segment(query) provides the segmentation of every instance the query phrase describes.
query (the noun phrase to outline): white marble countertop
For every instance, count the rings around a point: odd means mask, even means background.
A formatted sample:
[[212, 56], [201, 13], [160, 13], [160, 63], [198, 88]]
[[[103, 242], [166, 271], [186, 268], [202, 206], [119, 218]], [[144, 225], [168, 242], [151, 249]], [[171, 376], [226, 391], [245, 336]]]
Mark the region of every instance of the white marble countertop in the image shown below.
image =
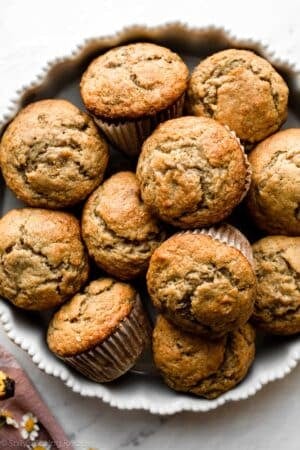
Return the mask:
[[[298, 0], [274, 1], [251, 0], [247, 3], [230, 0], [223, 2], [200, 0], [171, 1], [91, 0], [81, 3], [73, 1], [53, 0], [46, 2], [30, 0], [11, 0], [0, 3], [0, 115], [5, 109], [10, 99], [14, 96], [17, 89], [31, 80], [50, 59], [70, 53], [84, 38], [102, 35], [110, 35], [126, 26], [134, 23], [152, 25], [179, 20], [192, 26], [203, 26], [211, 24], [225, 27], [241, 38], [254, 38], [268, 44], [279, 55], [294, 62], [300, 69], [300, 29], [299, 24], [300, 4]], [[101, 450], [132, 449], [139, 447], [146, 450], [162, 449], [211, 450], [218, 449], [227, 450], [300, 450], [299, 426], [300, 365], [282, 381], [271, 383], [249, 400], [225, 405], [217, 410], [205, 414], [183, 413], [167, 417], [153, 416], [145, 412], [124, 412], [113, 409], [97, 400], [83, 398], [67, 389], [60, 381], [40, 372], [27, 355], [10, 342], [0, 327], [0, 342], [15, 355], [30, 377], [76, 447], [85, 450], [91, 447]]]

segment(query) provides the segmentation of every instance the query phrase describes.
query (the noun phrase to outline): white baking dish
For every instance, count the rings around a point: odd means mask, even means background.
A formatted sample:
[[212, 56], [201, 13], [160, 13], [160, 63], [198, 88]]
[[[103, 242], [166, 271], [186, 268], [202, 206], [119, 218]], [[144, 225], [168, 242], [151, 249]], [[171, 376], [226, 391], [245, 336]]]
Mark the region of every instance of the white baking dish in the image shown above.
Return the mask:
[[[300, 336], [287, 339], [271, 338], [260, 339], [254, 364], [248, 376], [239, 386], [214, 400], [206, 400], [174, 392], [168, 389], [155, 374], [146, 376], [131, 373], [111, 384], [99, 384], [85, 379], [51, 354], [46, 346], [45, 335], [49, 314], [40, 315], [29, 314], [14, 307], [4, 300], [0, 304], [0, 319], [9, 337], [30, 355], [34, 363], [45, 372], [61, 379], [68, 387], [84, 396], [95, 397], [121, 409], [144, 409], [156, 414], [172, 414], [181, 410], [200, 411], [209, 411], [229, 401], [241, 400], [253, 395], [266, 383], [283, 377], [295, 367], [300, 357]], [[30, 86], [21, 89], [15, 99], [13, 99], [0, 119], [0, 131], [23, 105], [38, 99], [53, 97], [67, 98], [79, 106], [83, 107], [79, 97], [78, 82], [80, 75], [90, 60], [110, 47], [126, 42], [149, 40], [169, 47], [180, 53], [192, 67], [203, 57], [223, 48], [238, 47], [252, 49], [268, 59], [283, 75], [289, 84], [290, 90], [291, 105], [289, 117], [285, 127], [300, 126], [300, 76], [289, 62], [274, 57], [267, 47], [253, 41], [241, 41], [227, 34], [223, 30], [210, 27], [206, 29], [191, 29], [179, 24], [172, 24], [153, 29], [138, 27], [128, 29], [113, 37], [89, 40], [79, 46], [77, 51], [64, 59], [51, 62], [35, 79]], [[23, 206], [5, 186], [1, 179], [0, 209], [2, 215], [14, 206]], [[114, 151], [113, 169], [130, 167], [130, 162]], [[248, 232], [254, 238], [251, 228]], [[298, 110], [299, 116], [294, 112]]]

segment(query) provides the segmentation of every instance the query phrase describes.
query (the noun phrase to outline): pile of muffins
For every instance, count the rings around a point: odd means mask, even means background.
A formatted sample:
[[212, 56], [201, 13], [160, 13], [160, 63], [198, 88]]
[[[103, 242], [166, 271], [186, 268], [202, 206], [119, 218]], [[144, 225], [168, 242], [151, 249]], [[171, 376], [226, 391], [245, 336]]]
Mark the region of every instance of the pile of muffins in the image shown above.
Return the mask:
[[[182, 59], [169, 49], [149, 43], [136, 43], [112, 49], [91, 62], [81, 79], [80, 90], [87, 114], [66, 100], [52, 99], [37, 101], [22, 109], [4, 132], [0, 146], [0, 164], [6, 184], [28, 207], [10, 211], [0, 219], [0, 294], [17, 307], [33, 311], [55, 308], [47, 333], [47, 343], [52, 352], [85, 376], [99, 383], [115, 380], [133, 367], [147, 348], [151, 346], [156, 369], [170, 388], [208, 398], [215, 398], [235, 386], [246, 376], [255, 356], [255, 328], [270, 334], [288, 335], [300, 332], [300, 129], [279, 130], [287, 116], [288, 88], [284, 80], [268, 62], [250, 51], [234, 49], [219, 52], [200, 62], [191, 74]], [[251, 246], [247, 239], [237, 228], [224, 222], [242, 201], [243, 222], [255, 225], [268, 235]], [[109, 159], [109, 141], [136, 164], [136, 172], [122, 171], [106, 176]], [[145, 282], [151, 302], [158, 314], [153, 327], [145, 307], [148, 299], [137, 290]]]

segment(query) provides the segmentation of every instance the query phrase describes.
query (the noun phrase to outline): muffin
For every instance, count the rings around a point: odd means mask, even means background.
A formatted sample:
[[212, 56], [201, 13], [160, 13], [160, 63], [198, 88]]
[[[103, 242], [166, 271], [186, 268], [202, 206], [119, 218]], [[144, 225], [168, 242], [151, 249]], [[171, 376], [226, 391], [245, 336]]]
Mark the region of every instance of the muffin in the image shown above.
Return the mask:
[[260, 240], [253, 245], [253, 251], [255, 263], [256, 274], [258, 282], [257, 295], [255, 303], [253, 317], [253, 323], [262, 330], [268, 333], [282, 335], [290, 335], [300, 332], [300, 237], [270, 236]]
[[278, 130], [287, 117], [288, 88], [284, 80], [266, 60], [249, 51], [233, 49], [229, 49], [216, 53], [202, 61], [195, 69], [191, 76], [188, 89], [188, 99], [187, 104], [189, 112], [198, 116], [204, 116], [211, 117], [235, 131], [239, 138], [247, 144], [252, 144], [258, 142]]
[[42, 311], [59, 305], [76, 293], [87, 280], [89, 267], [87, 256], [80, 235], [79, 222], [71, 214], [40, 209], [24, 208], [10, 211], [0, 219], [0, 295], [9, 300], [18, 307], [28, 310]]
[[4, 134], [0, 146], [0, 162], [4, 178], [7, 185], [16, 195], [20, 199], [30, 206], [49, 208], [64, 208], [75, 204], [85, 199], [102, 181], [104, 173], [108, 160], [108, 148], [106, 143], [99, 135], [96, 127], [90, 117], [66, 100], [54, 99], [38, 101], [24, 108], [9, 125]]
[[164, 380], [169, 387], [177, 391], [188, 392], [209, 399], [215, 398], [237, 385], [246, 375], [254, 359], [255, 351], [255, 333], [250, 324], [243, 325], [238, 329], [217, 340], [211, 340], [180, 330], [162, 316], [159, 316], [153, 334], [153, 351], [154, 361]]
[[[1, 370], [0, 371], [0, 401], [6, 400], [14, 396], [15, 392], [15, 380], [9, 376], [8, 375], [7, 373]], [[3, 410], [1, 410], [1, 417], [3, 414]], [[2, 363], [3, 365], [3, 361], [1, 361]]]
[[149, 342], [149, 325], [137, 293], [130, 285], [108, 278], [102, 278], [90, 283], [82, 292], [77, 294], [55, 313], [49, 325], [47, 337], [48, 346], [53, 353], [91, 380], [98, 382], [106, 382], [116, 379], [130, 369], [135, 363]]
[[167, 119], [181, 115], [182, 111], [185, 91], [187, 87], [188, 75], [188, 69], [180, 57], [168, 49], [151, 43], [136, 43], [115, 48], [96, 58], [88, 67], [82, 78], [80, 86], [82, 99], [87, 109], [93, 116], [95, 121], [112, 143], [128, 154], [134, 156], [139, 153], [143, 141], [157, 124]]
[[201, 117], [186, 116], [168, 121], [159, 126], [143, 145], [137, 168], [137, 177], [140, 184], [142, 199], [155, 215], [174, 226], [182, 228], [192, 228], [211, 225], [222, 220], [231, 213], [233, 209], [241, 200], [245, 194], [250, 183], [250, 174], [245, 154], [237, 138], [226, 128], [212, 119]]
[[130, 172], [119, 172], [108, 179], [91, 195], [85, 205], [82, 218], [82, 229], [83, 237], [90, 255], [95, 261], [97, 265], [107, 272], [123, 280], [134, 278], [146, 272], [152, 252], [157, 248], [164, 239], [166, 235], [162, 226], [150, 213], [148, 209], [141, 201], [139, 189], [135, 174]]
[[148, 291], [154, 306], [163, 314], [182, 329], [211, 338], [216, 338], [236, 329], [247, 322], [252, 314], [256, 289], [256, 282], [254, 273], [251, 263], [251, 246], [243, 236], [233, 227], [226, 225], [221, 227], [175, 234], [155, 250], [151, 258], [147, 276], [147, 283]]
[[247, 206], [250, 213], [257, 226], [271, 234], [296, 235], [300, 235], [300, 129], [288, 129], [277, 133], [260, 143], [251, 153], [249, 157], [253, 173], [251, 186], [247, 200]]

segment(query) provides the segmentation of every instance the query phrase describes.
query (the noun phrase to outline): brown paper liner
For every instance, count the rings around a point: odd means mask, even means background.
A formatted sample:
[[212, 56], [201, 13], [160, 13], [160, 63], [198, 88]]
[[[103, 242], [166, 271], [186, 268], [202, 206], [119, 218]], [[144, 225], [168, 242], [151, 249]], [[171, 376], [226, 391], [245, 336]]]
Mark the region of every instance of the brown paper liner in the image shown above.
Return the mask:
[[240, 251], [244, 255], [251, 265], [254, 268], [254, 263], [252, 250], [251, 245], [245, 236], [236, 228], [231, 225], [227, 224], [223, 224], [219, 226], [213, 226], [209, 228], [197, 229], [189, 231], [177, 233], [180, 234], [187, 234], [185, 233], [200, 234], [207, 235]]
[[150, 341], [150, 326], [144, 312], [139, 296], [138, 296], [131, 312], [119, 325], [117, 329], [104, 341], [93, 348], [75, 356], [61, 358], [72, 367], [88, 378], [99, 383], [111, 381], [119, 377], [129, 370], [135, 363], [142, 353]]
[[136, 120], [120, 122], [109, 122], [95, 116], [92, 117], [96, 123], [106, 136], [110, 142], [131, 157], [135, 157], [139, 155], [143, 142], [152, 132], [158, 124], [167, 120], [181, 116], [182, 114], [184, 102], [184, 93], [177, 101], [168, 108], [155, 114], [155, 115]]

